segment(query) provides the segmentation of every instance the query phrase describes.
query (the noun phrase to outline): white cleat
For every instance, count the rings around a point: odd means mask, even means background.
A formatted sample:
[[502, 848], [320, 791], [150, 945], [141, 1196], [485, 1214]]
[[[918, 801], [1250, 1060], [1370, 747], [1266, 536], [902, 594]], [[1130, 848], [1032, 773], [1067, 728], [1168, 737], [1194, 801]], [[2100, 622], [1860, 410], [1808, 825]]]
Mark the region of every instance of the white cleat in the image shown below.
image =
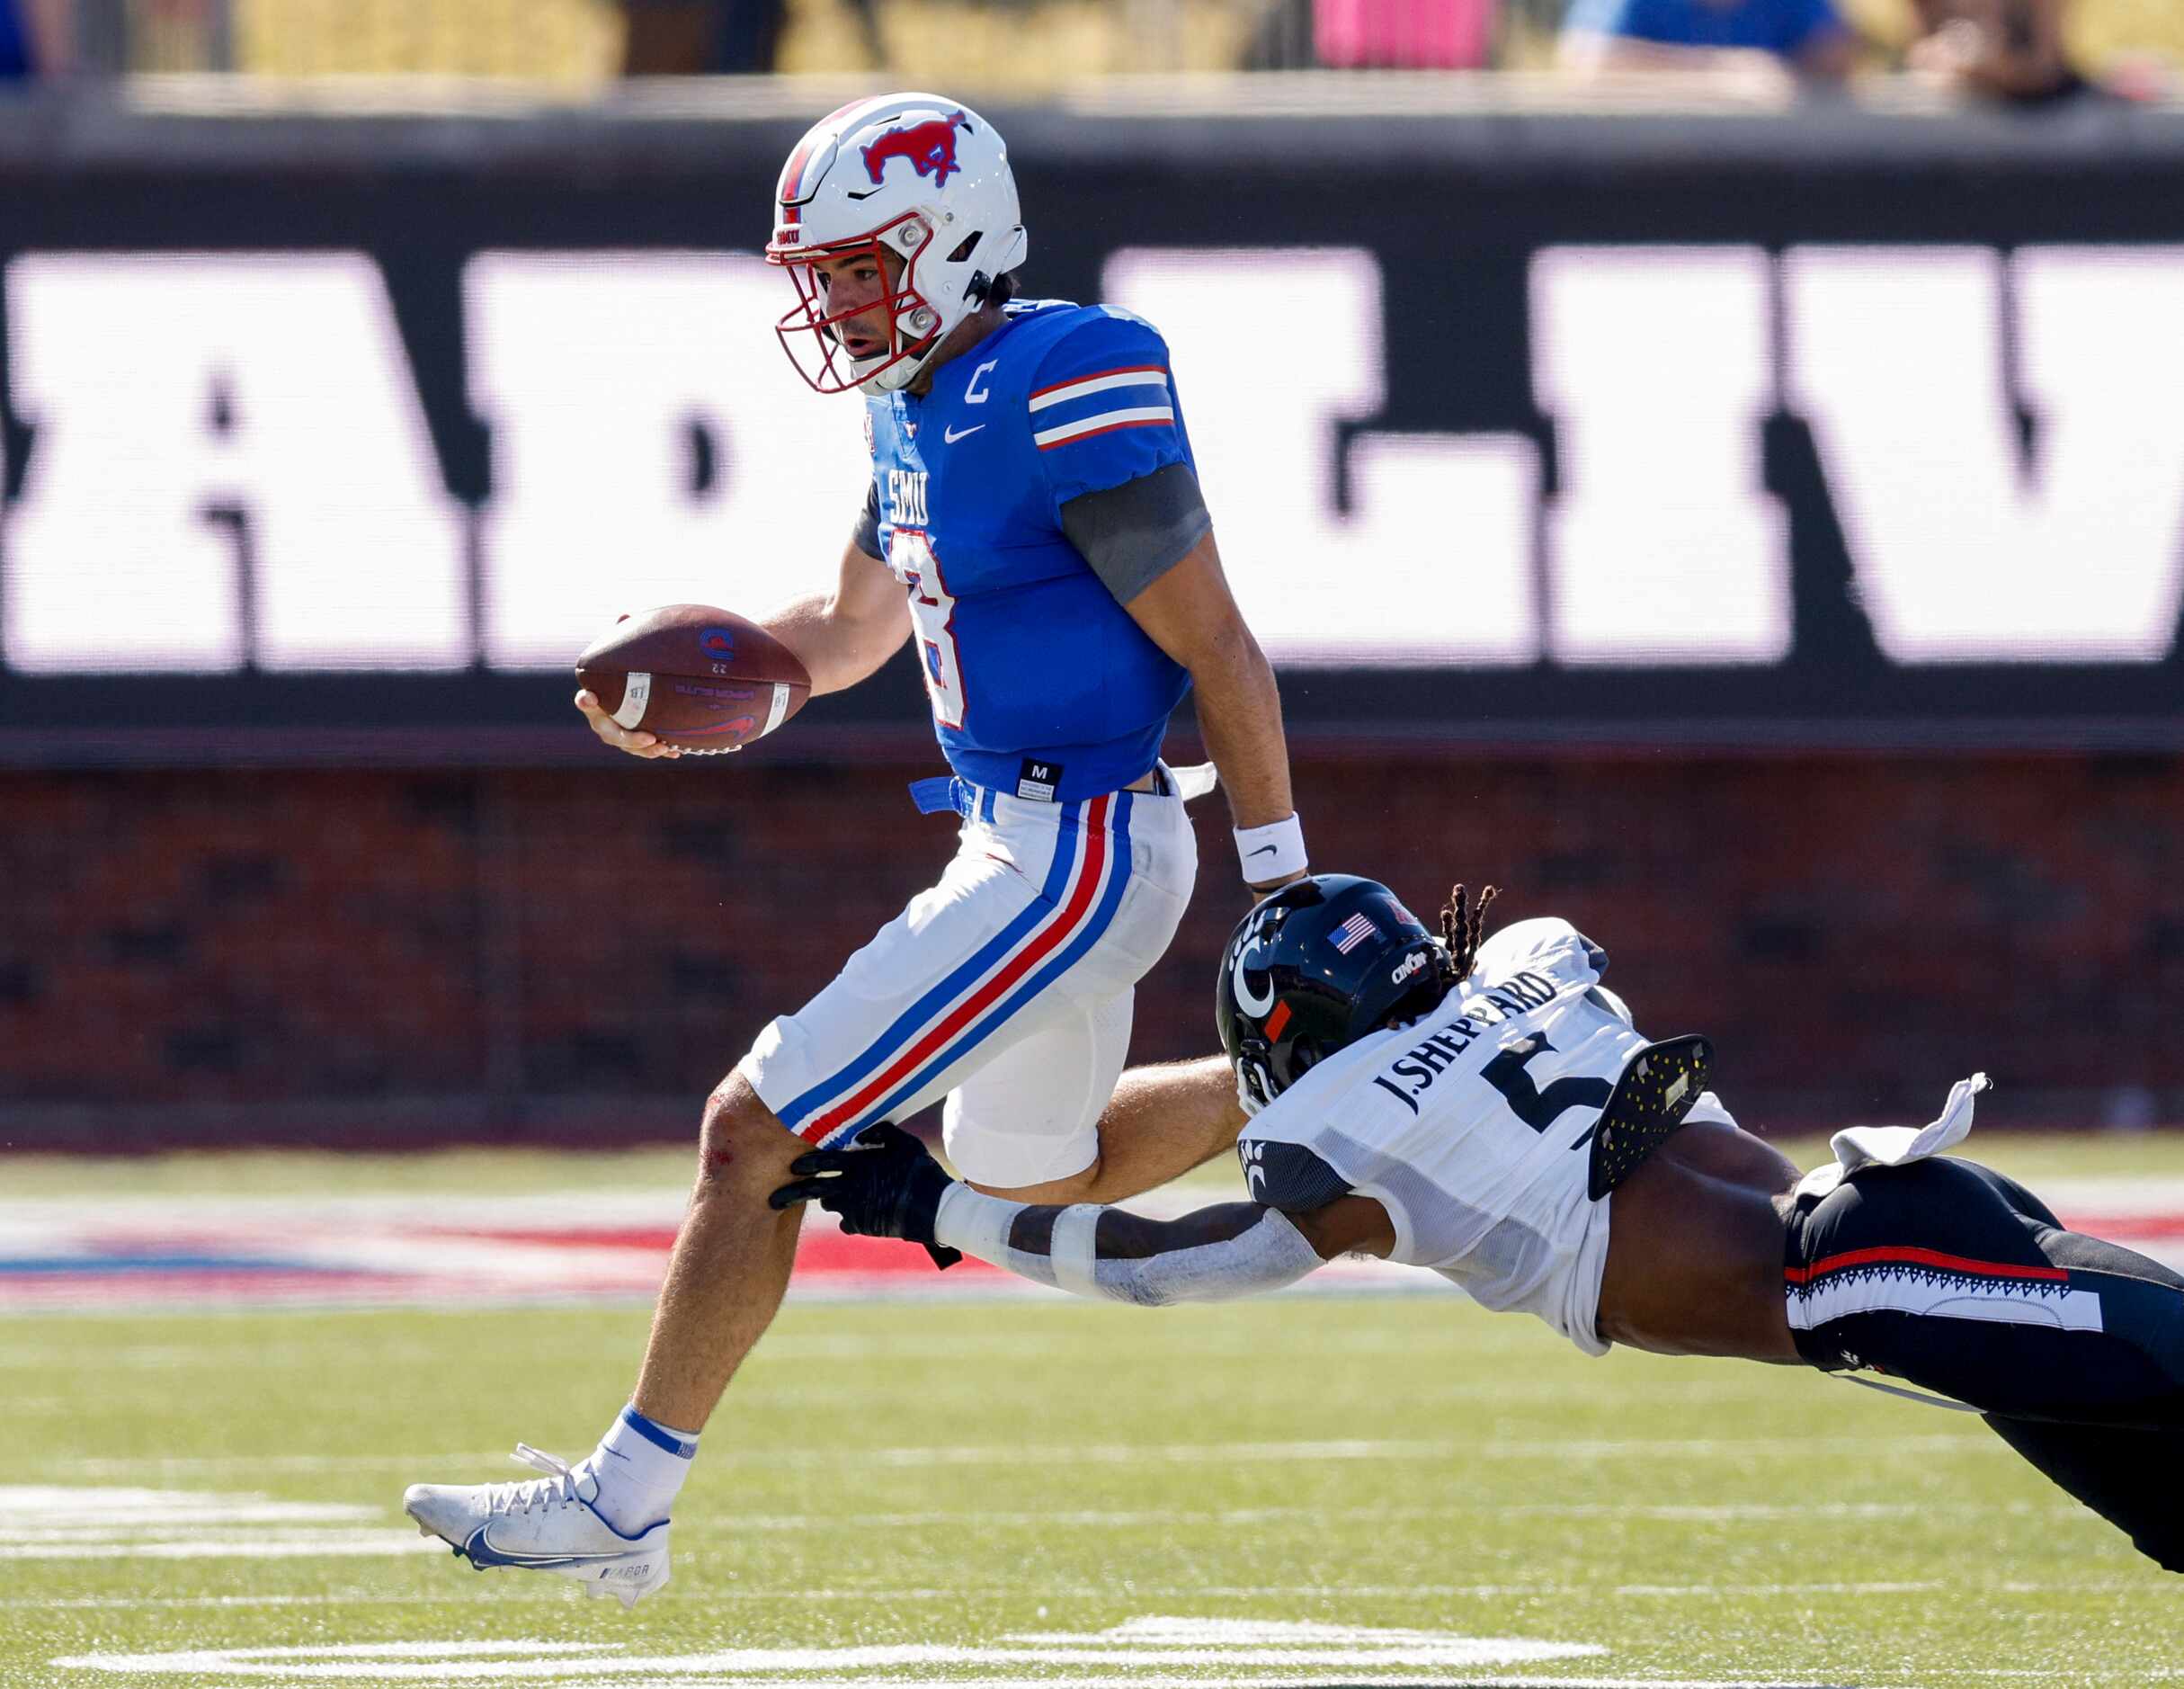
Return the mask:
[[406, 1490], [403, 1506], [424, 1535], [441, 1538], [477, 1568], [514, 1568], [551, 1572], [577, 1580], [593, 1595], [614, 1595], [627, 1609], [668, 1583], [670, 1521], [663, 1520], [633, 1535], [620, 1533], [593, 1508], [598, 1482], [587, 1473], [582, 1478], [564, 1461], [519, 1443], [513, 1458], [548, 1475], [524, 1481], [472, 1486], [414, 1485]]

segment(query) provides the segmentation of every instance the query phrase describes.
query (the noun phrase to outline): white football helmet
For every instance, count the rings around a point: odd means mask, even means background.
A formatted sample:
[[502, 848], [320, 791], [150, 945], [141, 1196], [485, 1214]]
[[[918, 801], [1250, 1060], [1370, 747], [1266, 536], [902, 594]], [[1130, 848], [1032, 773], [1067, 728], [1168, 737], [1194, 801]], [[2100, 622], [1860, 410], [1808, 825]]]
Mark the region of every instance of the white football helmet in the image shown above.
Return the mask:
[[[798, 303], [780, 318], [776, 329], [792, 362], [816, 390], [835, 393], [853, 388], [874, 396], [903, 388], [915, 379], [949, 333], [982, 304], [994, 279], [1022, 263], [1029, 245], [1005, 146], [986, 121], [959, 103], [921, 92], [876, 96], [843, 106], [809, 130], [789, 156], [778, 183], [775, 223], [765, 257], [786, 269], [798, 289]], [[900, 262], [900, 274], [881, 299], [830, 314], [816, 261], [851, 255], [870, 248], [885, 277], [888, 253]], [[884, 350], [862, 360], [848, 357], [834, 325], [876, 308], [887, 312]]]

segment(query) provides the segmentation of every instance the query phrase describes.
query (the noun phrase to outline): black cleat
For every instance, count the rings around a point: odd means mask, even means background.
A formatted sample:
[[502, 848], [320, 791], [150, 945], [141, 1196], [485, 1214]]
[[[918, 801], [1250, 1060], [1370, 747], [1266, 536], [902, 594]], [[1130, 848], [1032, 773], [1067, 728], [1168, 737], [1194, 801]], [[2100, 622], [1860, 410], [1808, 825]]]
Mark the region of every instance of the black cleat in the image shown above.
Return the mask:
[[1710, 1041], [1702, 1036], [1687, 1036], [1645, 1046], [1626, 1068], [1597, 1122], [1592, 1137], [1589, 1173], [1589, 1197], [1600, 1201], [1619, 1185], [1660, 1144], [1680, 1129], [1697, 1097], [1708, 1087], [1712, 1052]]

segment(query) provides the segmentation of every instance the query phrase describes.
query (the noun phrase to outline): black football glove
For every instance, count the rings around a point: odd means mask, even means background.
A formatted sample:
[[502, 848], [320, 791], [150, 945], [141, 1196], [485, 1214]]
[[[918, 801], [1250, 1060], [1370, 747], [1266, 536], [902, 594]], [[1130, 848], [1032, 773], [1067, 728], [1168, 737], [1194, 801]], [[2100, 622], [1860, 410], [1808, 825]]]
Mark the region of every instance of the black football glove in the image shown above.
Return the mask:
[[839, 1217], [842, 1230], [850, 1234], [899, 1238], [922, 1244], [939, 1268], [945, 1270], [963, 1258], [959, 1251], [936, 1243], [932, 1231], [940, 1197], [953, 1183], [918, 1139], [888, 1122], [866, 1127], [849, 1149], [817, 1149], [800, 1156], [789, 1167], [796, 1181], [772, 1191], [768, 1202], [777, 1211], [815, 1198], [825, 1211]]

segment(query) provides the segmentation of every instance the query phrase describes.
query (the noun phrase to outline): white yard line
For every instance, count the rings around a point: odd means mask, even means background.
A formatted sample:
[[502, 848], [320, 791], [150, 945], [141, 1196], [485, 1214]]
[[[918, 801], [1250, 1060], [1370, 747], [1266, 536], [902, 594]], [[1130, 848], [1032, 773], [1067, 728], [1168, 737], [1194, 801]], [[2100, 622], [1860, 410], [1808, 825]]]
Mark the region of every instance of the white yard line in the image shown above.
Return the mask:
[[[187, 1520], [191, 1526], [355, 1524], [379, 1519], [380, 1509], [343, 1504], [273, 1500], [260, 1495], [135, 1488], [81, 1488], [43, 1484], [0, 1487], [0, 1542], [27, 1540], [41, 1531], [76, 1533], [152, 1524], [167, 1524]], [[56, 1516], [58, 1522], [42, 1525], [38, 1521]]]
[[[790, 1515], [747, 1515], [735, 1522], [740, 1532], [791, 1535], [942, 1529], [967, 1534], [982, 1530], [1061, 1527], [1082, 1532], [1163, 1531], [1193, 1524], [1237, 1530], [1284, 1522], [1306, 1527], [1330, 1521], [1432, 1522], [1454, 1517], [1503, 1518], [1514, 1512], [1532, 1516], [1657, 1520], [1699, 1523], [1807, 1518], [1872, 1521], [1931, 1515], [1939, 1510], [1964, 1515], [2075, 1514], [2067, 1501], [2045, 1506], [2023, 1502], [2001, 1508], [1968, 1504], [1815, 1504], [1801, 1508], [1763, 1503], [1683, 1507], [1574, 1505], [1511, 1508], [1458, 1505], [1397, 1509], [1296, 1507], [1208, 1511], [950, 1512], [851, 1515], [818, 1521]], [[135, 1537], [112, 1531], [47, 1536], [0, 1535], [0, 1561], [147, 1560], [382, 1558], [444, 1551], [444, 1544], [406, 1530], [254, 1533], [246, 1535], [195, 1533], [167, 1524], [156, 1533]], [[1627, 1586], [1633, 1592], [1683, 1593], [1683, 1586]]]
[[[1264, 1675], [1193, 1674], [1001, 1677], [941, 1677], [878, 1674], [842, 1679], [807, 1676], [771, 1679], [736, 1676], [676, 1676], [612, 1678], [611, 1689], [1298, 1689], [1312, 1679]], [[1479, 1675], [1468, 1669], [1458, 1684], [1443, 1676], [1425, 1676], [1415, 1671], [1387, 1673], [1368, 1669], [1344, 1670], [1342, 1682], [1380, 1689], [1844, 1689], [1840, 1680], [1768, 1678], [1705, 1679], [1654, 1676], [1636, 1677]], [[298, 1689], [324, 1679], [252, 1677], [246, 1689]], [[243, 1689], [236, 1683], [204, 1683], [197, 1689]], [[2168, 1678], [2180, 1674], [2162, 1670], [2136, 1675], [2141, 1678]], [[2054, 1676], [2081, 1683], [2084, 1675], [2059, 1672]], [[1872, 1684], [1863, 1689], [1912, 1689], [1908, 1686]]]
[[1909, 1502], [1728, 1502], [1715, 1504], [1550, 1503], [1521, 1504], [1459, 1501], [1403, 1506], [1288, 1506], [1216, 1509], [976, 1509], [830, 1515], [737, 1515], [732, 1524], [740, 1532], [792, 1534], [836, 1531], [875, 1532], [929, 1529], [968, 1530], [982, 1527], [1054, 1526], [1077, 1530], [1123, 1530], [1190, 1525], [1246, 1527], [1286, 1522], [1344, 1521], [1421, 1522], [1456, 1516], [1640, 1519], [1697, 1523], [1779, 1519], [1876, 1520], [1948, 1515], [2074, 1515], [2081, 1510], [2065, 1497], [2049, 1503]]
[[325, 1535], [303, 1540], [165, 1538], [157, 1540], [39, 1544], [0, 1543], [0, 1561], [243, 1559], [299, 1559], [397, 1557], [413, 1553], [447, 1550], [445, 1543], [419, 1537], [415, 1532], [390, 1531]]
[[[1556, 1461], [1668, 1456], [1712, 1460], [1727, 1453], [1779, 1454], [1779, 1439], [1757, 1437], [1682, 1439], [1560, 1439], [1466, 1441], [1460, 1439], [1337, 1439], [1312, 1441], [1169, 1444], [1095, 1443], [1041, 1446], [851, 1448], [744, 1452], [744, 1458], [766, 1464], [833, 1464], [849, 1462], [904, 1467], [1013, 1465], [1051, 1466], [1328, 1461], [1546, 1459]], [[1880, 1446], [1936, 1448], [2004, 1447], [1995, 1438], [1965, 1434], [1939, 1434], [1907, 1439], [1889, 1436], [1816, 1438], [1799, 1443], [1801, 1449], [1848, 1452]]]
[[[217, 1610], [252, 1608], [444, 1605], [472, 1600], [468, 1585], [458, 1582], [433, 1595], [361, 1590], [347, 1594], [166, 1596], [24, 1597], [0, 1599], [0, 1611], [64, 1611]], [[649, 1607], [674, 1602], [714, 1604], [739, 1601], [780, 1604], [801, 1602], [908, 1603], [932, 1601], [958, 1602], [997, 1593], [989, 1583], [953, 1588], [882, 1589], [760, 1589], [743, 1587], [674, 1587], [650, 1597]], [[497, 1578], [488, 1595], [491, 1605], [522, 1604], [566, 1609], [569, 1595], [567, 1587], [541, 1579], [528, 1583]], [[1089, 1588], [1028, 1591], [1027, 1595], [1056, 1599], [1109, 1599], [1112, 1590]], [[1143, 1593], [1149, 1598], [1182, 1599], [1198, 1592], [1150, 1590]], [[443, 1542], [425, 1545], [446, 1551]]]
[[[633, 1678], [614, 1684], [614, 1689], [1297, 1689], [1298, 1678], [1192, 1675], [1187, 1676], [1129, 1676], [1129, 1679], [1072, 1676], [1063, 1678], [844, 1678], [834, 1684], [825, 1678], [784, 1678], [771, 1682], [752, 1678]], [[1379, 1672], [1343, 1672], [1344, 1685], [1374, 1685], [1374, 1689], [1842, 1689], [1841, 1685], [1781, 1678], [1539, 1678], [1536, 1676], [1467, 1676], [1458, 1684], [1448, 1678], [1422, 1678], [1414, 1672], [1387, 1676]], [[1872, 1685], [1872, 1689], [1889, 1689], [1889, 1685]]]
[[[1487, 1600], [1561, 1598], [1636, 1600], [1866, 1596], [1924, 1594], [1951, 1586], [1943, 1580], [1921, 1581], [1635, 1584], [1558, 1583], [1132, 1586], [1132, 1598], [1145, 1600]], [[985, 1580], [956, 1586], [838, 1588], [673, 1586], [651, 1599], [651, 1604], [693, 1603], [912, 1604], [924, 1603], [966, 1604], [996, 1599], [1107, 1602], [1116, 1595], [1112, 1586], [1003, 1586]], [[239, 1595], [31, 1597], [0, 1598], [0, 1611], [82, 1611], [214, 1610], [250, 1608], [443, 1605], [469, 1599], [467, 1584], [432, 1594], [361, 1590], [349, 1594]], [[1967, 1589], [2001, 1594], [2103, 1593], [2134, 1586], [2131, 1577], [2113, 1577], [2033, 1586], [2010, 1582], [1965, 1585]], [[567, 1591], [541, 1582], [529, 1586], [501, 1579], [489, 1592], [492, 1604], [564, 1607]]]
[[1718, 1599], [1830, 1595], [1861, 1597], [1930, 1593], [1945, 1586], [1940, 1580], [1795, 1584], [1778, 1583], [1703, 1585], [1620, 1585], [1609, 1593], [1618, 1598]]
[[[307, 1669], [281, 1678], [282, 1667], [228, 1671], [250, 1681], [250, 1689], [268, 1689], [268, 1684], [298, 1685], [343, 1678], [414, 1681], [598, 1681], [606, 1676], [615, 1689], [1297, 1689], [1312, 1678], [1259, 1672], [1193, 1671], [1187, 1673], [956, 1677], [879, 1673], [847, 1677], [801, 1675], [786, 1678], [715, 1674], [694, 1662], [686, 1670], [671, 1667], [671, 1676], [628, 1676], [622, 1671], [658, 1669], [654, 1660], [592, 1663], [576, 1659], [536, 1662], [536, 1669], [485, 1678], [467, 1667], [379, 1667], [366, 1662]], [[1779, 1677], [1720, 1679], [1715, 1678], [1476, 1675], [1476, 1665], [1449, 1664], [1466, 1672], [1459, 1687], [1445, 1675], [1424, 1676], [1417, 1671], [1344, 1666], [1342, 1683], [1375, 1685], [1375, 1689], [1841, 1689], [1838, 1683]], [[174, 1668], [94, 1664], [89, 1658], [53, 1663], [112, 1672]], [[2180, 1674], [2158, 1670], [2140, 1676], [2170, 1677]], [[231, 1689], [228, 1684], [207, 1684], [202, 1689]]]
[[[1778, 1457], [1779, 1439], [1754, 1438], [1508, 1440], [1343, 1439], [1227, 1443], [935, 1446], [709, 1450], [706, 1463], [818, 1468], [860, 1465], [903, 1468], [1276, 1463], [1318, 1461], [1682, 1459], [1707, 1461], [1735, 1453]], [[289, 1454], [152, 1457], [58, 1457], [42, 1462], [47, 1471], [99, 1479], [188, 1472], [239, 1474], [493, 1469], [506, 1465], [507, 1450], [411, 1455]], [[1876, 1449], [2009, 1452], [2005, 1444], [1983, 1433], [1822, 1437], [1801, 1440], [1797, 1447], [1807, 1453], [1855, 1453]]]
[[190, 1473], [247, 1476], [287, 1474], [312, 1474], [345, 1471], [400, 1470], [437, 1466], [491, 1466], [508, 1463], [508, 1449], [418, 1455], [271, 1454], [209, 1456], [59, 1457], [42, 1461], [42, 1470], [88, 1478], [116, 1478]]
[[[807, 1677], [768, 1681], [740, 1677], [669, 1677], [616, 1680], [612, 1689], [1297, 1689], [1309, 1678], [1192, 1673], [1187, 1676], [1154, 1676], [999, 1678], [944, 1678], [875, 1676], [845, 1680]], [[1481, 1676], [1468, 1670], [1458, 1684], [1444, 1676], [1422, 1677], [1414, 1672], [1389, 1675], [1369, 1669], [1344, 1670], [1343, 1685], [1374, 1685], [1374, 1689], [1844, 1689], [1839, 1682], [1769, 1678], [1708, 1679], [1542, 1676]], [[1864, 1689], [1891, 1689], [1891, 1685], [1876, 1684]], [[204, 1689], [229, 1689], [228, 1685], [206, 1685]], [[267, 1689], [261, 1683], [249, 1689]]]
[[1382, 1677], [1393, 1669], [1494, 1667], [1598, 1657], [1609, 1651], [1598, 1644], [1298, 1622], [1145, 1618], [1091, 1636], [1017, 1638], [1000, 1645], [872, 1644], [827, 1648], [737, 1648], [678, 1655], [634, 1655], [617, 1643], [603, 1648], [519, 1640], [220, 1648], [153, 1653], [73, 1655], [55, 1658], [56, 1667], [124, 1675], [173, 1675], [319, 1680], [516, 1682], [663, 1674], [680, 1680], [701, 1674], [860, 1674], [901, 1667], [1001, 1667], [1050, 1672], [1056, 1667], [1134, 1666], [1351, 1674], [1360, 1668]]

